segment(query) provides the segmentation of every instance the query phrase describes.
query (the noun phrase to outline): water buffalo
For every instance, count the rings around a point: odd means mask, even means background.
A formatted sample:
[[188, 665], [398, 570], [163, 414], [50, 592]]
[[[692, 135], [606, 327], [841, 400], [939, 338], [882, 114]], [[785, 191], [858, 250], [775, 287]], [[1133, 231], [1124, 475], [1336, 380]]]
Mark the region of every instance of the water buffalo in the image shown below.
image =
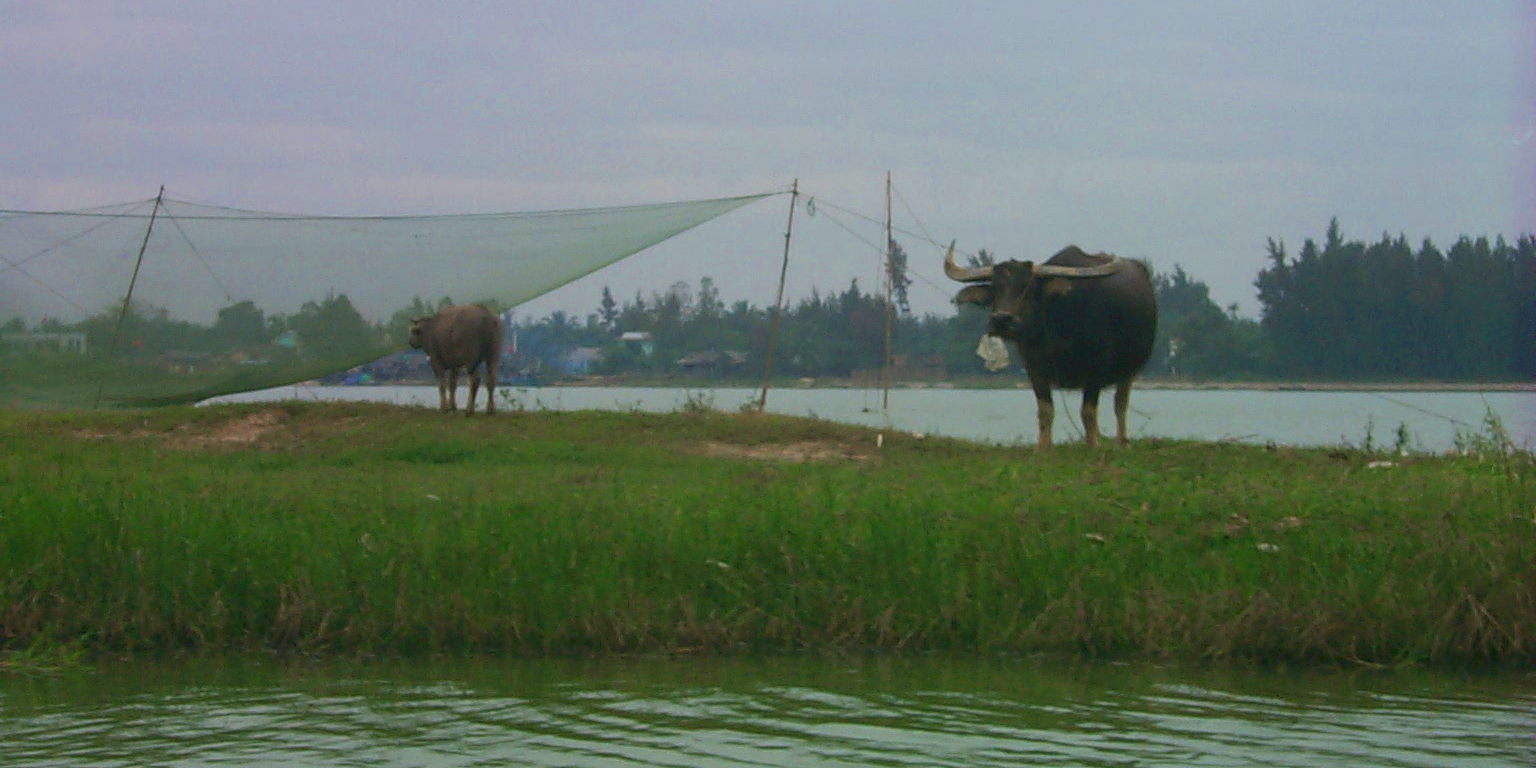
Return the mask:
[[410, 347], [424, 350], [428, 356], [438, 383], [441, 409], [446, 412], [456, 411], [456, 391], [459, 369], [463, 367], [470, 378], [469, 397], [467, 415], [473, 415], [478, 387], [483, 379], [478, 371], [483, 367], [486, 392], [486, 413], [495, 413], [494, 389], [497, 379], [497, 366], [504, 331], [499, 318], [483, 305], [450, 305], [432, 316], [413, 318], [409, 332]]
[[952, 279], [972, 284], [958, 292], [954, 301], [991, 308], [988, 333], [1014, 342], [1020, 353], [1037, 401], [1039, 449], [1050, 448], [1053, 414], [1052, 386], [1083, 390], [1082, 417], [1088, 445], [1098, 444], [1098, 400], [1101, 389], [1114, 383], [1118, 442], [1128, 444], [1126, 418], [1132, 381], [1149, 359], [1156, 331], [1157, 307], [1149, 269], [1144, 263], [1104, 254], [1089, 254], [1071, 245], [1040, 264], [1012, 260], [988, 266], [966, 268], [955, 265], [953, 243], [945, 257], [945, 274]]

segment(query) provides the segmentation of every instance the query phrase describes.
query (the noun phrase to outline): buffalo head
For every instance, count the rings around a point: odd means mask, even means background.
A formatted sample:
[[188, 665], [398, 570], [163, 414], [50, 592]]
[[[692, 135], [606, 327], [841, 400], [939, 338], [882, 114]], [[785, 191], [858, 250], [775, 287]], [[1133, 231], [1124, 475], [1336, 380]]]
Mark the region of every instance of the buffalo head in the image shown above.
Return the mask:
[[1111, 257], [1105, 263], [1089, 266], [1068, 266], [1012, 260], [992, 265], [971, 268], [961, 267], [954, 262], [954, 243], [950, 244], [944, 263], [945, 275], [954, 280], [971, 284], [956, 294], [954, 302], [973, 304], [991, 309], [987, 332], [992, 335], [1020, 341], [1038, 334], [1040, 327], [1038, 320], [1041, 302], [1050, 296], [1063, 294], [1071, 290], [1070, 280], [1106, 276], [1119, 271], [1124, 263], [1119, 257]]
[[425, 336], [431, 324], [433, 318], [429, 316], [412, 318], [409, 328], [408, 337], [408, 343], [411, 348], [418, 349], [423, 349], [425, 345]]

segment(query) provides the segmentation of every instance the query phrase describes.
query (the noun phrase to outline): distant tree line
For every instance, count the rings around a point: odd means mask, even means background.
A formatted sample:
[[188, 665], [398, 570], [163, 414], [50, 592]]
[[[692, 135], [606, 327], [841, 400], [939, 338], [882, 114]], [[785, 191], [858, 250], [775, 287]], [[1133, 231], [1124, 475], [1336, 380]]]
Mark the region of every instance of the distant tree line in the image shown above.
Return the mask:
[[211, 327], [177, 318], [165, 309], [146, 302], [109, 307], [81, 321], [68, 324], [52, 318], [30, 328], [18, 317], [0, 325], [0, 333], [19, 333], [27, 331], [47, 333], [69, 332], [84, 334], [90, 354], [131, 360], [168, 354], [235, 355], [251, 359], [300, 358], [311, 360], [356, 360], [360, 354], [377, 353], [388, 347], [390, 339], [403, 337], [405, 330], [404, 309], [389, 324], [371, 324], [358, 312], [346, 294], [331, 292], [321, 299], [305, 302], [297, 312], [289, 315], [268, 314], [251, 301], [236, 301], [219, 310]]
[[[1426, 240], [1416, 250], [1402, 237], [1383, 236], [1376, 244], [1345, 240], [1335, 219], [1320, 243], [1308, 238], [1293, 257], [1281, 241], [1268, 242], [1268, 262], [1255, 279], [1262, 316], [1255, 321], [1214, 303], [1207, 286], [1177, 265], [1153, 275], [1160, 311], [1158, 338], [1146, 376], [1184, 379], [1520, 380], [1536, 377], [1536, 239], [1528, 235], [1515, 240], [1461, 237], [1445, 252]], [[513, 322], [509, 342], [517, 346], [506, 368], [557, 374], [570, 372], [573, 350], [587, 352], [581, 373], [657, 377], [687, 374], [750, 380], [762, 374], [775, 312], [742, 300], [726, 305], [713, 278], [703, 276], [695, 286], [678, 281], [665, 290], [620, 301], [604, 286], [596, 310], [581, 318], [561, 311]], [[905, 297], [910, 281], [899, 246], [889, 275], [894, 301], [853, 281], [843, 290], [816, 291], [785, 306], [778, 323], [773, 369], [781, 376], [836, 378], [872, 375], [881, 368], [889, 314], [895, 375], [902, 377], [1017, 377], [1017, 368], [988, 374], [974, 351], [986, 324], [984, 310], [964, 305], [947, 314], [913, 314]], [[290, 315], [268, 314], [249, 301], [232, 302], [209, 327], [176, 319], [163, 309], [136, 303], [128, 308], [116, 354], [137, 358], [181, 351], [249, 358], [355, 359], [359, 352], [401, 346], [411, 318], [429, 314], [453, 301], [416, 299], [381, 323], [363, 319], [345, 294], [330, 293]], [[69, 331], [85, 334], [93, 354], [103, 354], [116, 334], [122, 307], [113, 307], [75, 324], [51, 320], [31, 329], [18, 317], [0, 324], [0, 332]], [[985, 249], [969, 259], [972, 266], [993, 262]]]
[[1536, 239], [1523, 235], [1515, 243], [1462, 236], [1444, 253], [1427, 239], [1416, 250], [1402, 237], [1383, 236], [1376, 244], [1344, 240], [1334, 219], [1321, 245], [1308, 238], [1293, 258], [1281, 242], [1269, 241], [1269, 264], [1255, 280], [1264, 310], [1261, 326], [1275, 370], [1289, 377], [1401, 379], [1511, 379], [1536, 377]]
[[[1536, 238], [1527, 235], [1515, 240], [1461, 237], [1444, 253], [1427, 240], [1414, 250], [1403, 236], [1383, 236], [1377, 244], [1345, 240], [1335, 219], [1320, 244], [1308, 238], [1294, 258], [1278, 240], [1268, 242], [1268, 264], [1255, 279], [1262, 315], [1256, 320], [1239, 316], [1236, 305], [1221, 308], [1210, 298], [1208, 286], [1177, 265], [1153, 275], [1160, 313], [1158, 337], [1147, 376], [1196, 380], [1277, 379], [1384, 380], [1518, 380], [1536, 377]], [[1017, 372], [985, 373], [974, 351], [985, 324], [983, 311], [965, 305], [948, 314], [915, 315], [907, 309], [903, 294], [889, 308], [882, 296], [853, 282], [843, 291], [813, 294], [787, 306], [780, 321], [775, 371], [792, 376], [843, 377], [879, 368], [883, 354], [886, 311], [892, 311], [894, 356], [899, 363], [948, 376], [1011, 376]], [[580, 344], [601, 350], [600, 373], [675, 373], [677, 361], [702, 350], [735, 351], [745, 360], [738, 372], [761, 372], [772, 312], [741, 301], [726, 308], [712, 279], [705, 277], [695, 294], [686, 283], [676, 283], [665, 292], [620, 303], [604, 287], [598, 310], [583, 323], [563, 313], [519, 324], [527, 339], [552, 341], [551, 350]], [[648, 347], [620, 341], [625, 330], [650, 334]], [[992, 262], [985, 249], [971, 259], [973, 266]], [[909, 281], [898, 274], [893, 282], [904, 293]]]

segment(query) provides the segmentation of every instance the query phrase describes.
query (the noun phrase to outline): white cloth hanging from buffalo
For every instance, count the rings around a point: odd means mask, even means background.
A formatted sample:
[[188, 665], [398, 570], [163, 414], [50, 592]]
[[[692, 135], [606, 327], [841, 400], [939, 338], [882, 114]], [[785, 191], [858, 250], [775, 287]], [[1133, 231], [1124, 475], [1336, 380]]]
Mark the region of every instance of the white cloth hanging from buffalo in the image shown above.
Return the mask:
[[990, 334], [982, 336], [975, 353], [983, 359], [985, 367], [990, 371], [997, 371], [1006, 368], [1009, 364], [1010, 359], [1006, 344], [1002, 339]]

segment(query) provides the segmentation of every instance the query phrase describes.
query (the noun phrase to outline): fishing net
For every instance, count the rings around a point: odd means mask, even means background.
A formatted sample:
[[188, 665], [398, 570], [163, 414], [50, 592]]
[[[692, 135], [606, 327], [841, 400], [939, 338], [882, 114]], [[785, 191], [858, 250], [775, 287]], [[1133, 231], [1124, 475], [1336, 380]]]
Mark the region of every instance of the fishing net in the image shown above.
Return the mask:
[[486, 303], [503, 311], [762, 197], [758, 195], [616, 208], [444, 216], [336, 217], [259, 213], [164, 199], [67, 212], [0, 211], [0, 407], [79, 407], [168, 404], [302, 381], [346, 370], [404, 349], [410, 317], [430, 314], [445, 301]]

